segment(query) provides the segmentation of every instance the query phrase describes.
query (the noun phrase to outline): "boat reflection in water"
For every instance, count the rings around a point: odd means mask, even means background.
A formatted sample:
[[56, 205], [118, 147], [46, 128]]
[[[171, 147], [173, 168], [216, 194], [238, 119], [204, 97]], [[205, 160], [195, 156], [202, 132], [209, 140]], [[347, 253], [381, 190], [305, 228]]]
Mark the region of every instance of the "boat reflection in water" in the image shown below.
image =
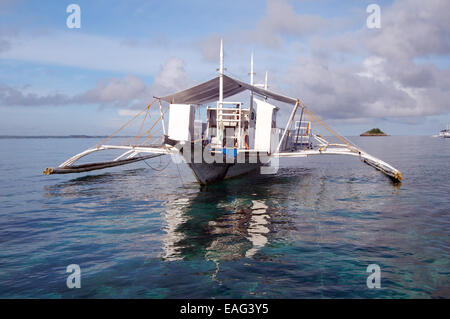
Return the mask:
[[[64, 253], [53, 253], [56, 259], [67, 258], [65, 254], [77, 254], [77, 262], [83, 265], [85, 271], [97, 274], [112, 270], [118, 276], [130, 271], [133, 275], [139, 273], [149, 286], [156, 285], [166, 286], [176, 282], [173, 289], [180, 291], [179, 277], [185, 278], [183, 294], [203, 284], [195, 280], [212, 280], [221, 284], [244, 280], [240, 274], [247, 276], [247, 283], [267, 281], [281, 291], [289, 280], [292, 289], [318, 287], [320, 293], [324, 289], [340, 289], [336, 281], [336, 270], [340, 271], [345, 285], [358, 279], [354, 273], [365, 269], [374, 256], [386, 265], [415, 265], [419, 254], [409, 254], [405, 247], [405, 238], [412, 243], [417, 241], [417, 232], [408, 232], [412, 224], [405, 224], [404, 219], [411, 213], [397, 201], [402, 189], [381, 190], [385, 176], [365, 169], [336, 171], [330, 162], [330, 169], [319, 168], [320, 162], [314, 168], [282, 167], [276, 176], [252, 174], [210, 185], [205, 189], [200, 189], [193, 179], [180, 178], [175, 166], [162, 173], [146, 170], [121, 171], [64, 181], [44, 187], [45, 204], [42, 210], [34, 213], [34, 218], [51, 221], [50, 227], [60, 239], [56, 246], [64, 248]], [[401, 274], [386, 272], [385, 278], [393, 282], [401, 282]], [[429, 218], [422, 223], [432, 223]], [[413, 266], [407, 272], [412, 273]]]
[[168, 210], [164, 217], [166, 224], [165, 230], [166, 234], [163, 240], [163, 260], [175, 260], [200, 258], [215, 262], [223, 260], [229, 261], [245, 257], [251, 258], [268, 243], [271, 231], [270, 227], [272, 210], [263, 200], [254, 200], [243, 198], [236, 198], [230, 201], [226, 198], [215, 202], [211, 201], [205, 208], [205, 202], [210, 194], [201, 193], [192, 200], [180, 199], [168, 204]]
[[[278, 200], [279, 194], [274, 194], [270, 182], [264, 177], [250, 174], [244, 178], [220, 182], [200, 191], [194, 182], [184, 187], [153, 187], [153, 192], [148, 193], [148, 187], [142, 187], [150, 178], [158, 186], [161, 180], [167, 182], [168, 178], [163, 176], [148, 176], [141, 170], [129, 170], [79, 178], [45, 187], [45, 197], [55, 197], [68, 199], [69, 208], [81, 214], [72, 216], [79, 224], [86, 220], [92, 225], [92, 219], [96, 218], [95, 229], [99, 231], [103, 242], [107, 240], [102, 232], [102, 227], [114, 228], [114, 232], [122, 232], [139, 247], [144, 237], [155, 242], [159, 242], [160, 255], [165, 261], [202, 259], [212, 261], [252, 258], [275, 237], [283, 238], [292, 221], [286, 210], [281, 209]], [[143, 229], [145, 234], [136, 233], [135, 228]], [[118, 237], [110, 238], [117, 245]], [[159, 248], [153, 246], [151, 250]], [[268, 180], [276, 178], [272, 176]]]

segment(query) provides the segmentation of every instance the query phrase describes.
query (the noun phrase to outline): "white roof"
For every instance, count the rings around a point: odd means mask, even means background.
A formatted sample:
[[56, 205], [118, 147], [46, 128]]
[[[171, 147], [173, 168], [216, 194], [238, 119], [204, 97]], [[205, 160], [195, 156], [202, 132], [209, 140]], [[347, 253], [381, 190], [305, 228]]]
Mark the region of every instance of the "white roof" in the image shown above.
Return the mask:
[[[203, 104], [216, 101], [219, 99], [219, 77], [215, 78], [193, 87], [161, 98], [163, 100], [172, 104], [178, 103], [179, 104]], [[258, 87], [253, 86], [247, 83], [237, 80], [226, 75], [223, 75], [223, 97], [226, 98], [237, 94], [245, 90], [253, 91], [254, 93], [282, 102], [290, 104], [296, 104], [297, 99], [278, 94]]]

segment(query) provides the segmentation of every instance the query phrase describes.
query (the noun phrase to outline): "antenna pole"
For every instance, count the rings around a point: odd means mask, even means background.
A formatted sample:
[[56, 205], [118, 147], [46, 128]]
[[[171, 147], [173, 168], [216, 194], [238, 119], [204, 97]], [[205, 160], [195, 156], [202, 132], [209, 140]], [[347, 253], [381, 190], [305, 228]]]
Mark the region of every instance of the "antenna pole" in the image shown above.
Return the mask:
[[267, 90], [268, 88], [268, 73], [266, 70], [265, 77], [265, 82], [264, 89]]
[[252, 51], [251, 58], [251, 63], [250, 80], [250, 84], [253, 85], [254, 85], [254, 73], [255, 75], [254, 70], [254, 54]]
[[217, 132], [217, 136], [219, 144], [223, 147], [224, 128], [223, 125], [223, 113], [222, 107], [223, 109], [223, 78], [224, 64], [223, 43], [223, 39], [221, 39], [220, 44], [220, 53], [219, 76], [219, 98], [217, 110], [216, 114]]
[[223, 78], [224, 62], [223, 45], [223, 41], [221, 38], [220, 47], [220, 57], [219, 76], [219, 102], [221, 108], [223, 104]]
[[[266, 91], [268, 88], [268, 72], [266, 71], [265, 75], [265, 79], [264, 88]], [[267, 101], [267, 96], [265, 96], [265, 101]]]
[[[253, 87], [254, 83], [254, 55], [252, 51], [251, 58], [251, 62], [250, 79], [250, 83]], [[254, 111], [253, 110], [253, 91], [250, 91], [250, 112]]]

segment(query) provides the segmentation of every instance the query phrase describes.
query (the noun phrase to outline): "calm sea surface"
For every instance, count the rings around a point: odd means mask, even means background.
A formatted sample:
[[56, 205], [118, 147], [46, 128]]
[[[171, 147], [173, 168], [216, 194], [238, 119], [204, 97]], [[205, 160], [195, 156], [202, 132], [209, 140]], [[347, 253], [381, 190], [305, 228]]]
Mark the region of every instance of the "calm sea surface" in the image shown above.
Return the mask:
[[[0, 298], [250, 298], [450, 298], [450, 140], [428, 137], [356, 137], [351, 139], [364, 150], [390, 163], [403, 172], [404, 182], [397, 186], [379, 172], [351, 157], [315, 157], [285, 161], [277, 175], [252, 175], [219, 183], [204, 189], [200, 188], [185, 164], [175, 165], [167, 157], [101, 171], [72, 175], [42, 176], [42, 170], [50, 166], [56, 166], [72, 155], [96, 143], [94, 139], [0, 139]], [[77, 263], [81, 268], [81, 289], [67, 289], [66, 266]], [[366, 284], [368, 264], [378, 264], [381, 269], [381, 289], [368, 289]]]

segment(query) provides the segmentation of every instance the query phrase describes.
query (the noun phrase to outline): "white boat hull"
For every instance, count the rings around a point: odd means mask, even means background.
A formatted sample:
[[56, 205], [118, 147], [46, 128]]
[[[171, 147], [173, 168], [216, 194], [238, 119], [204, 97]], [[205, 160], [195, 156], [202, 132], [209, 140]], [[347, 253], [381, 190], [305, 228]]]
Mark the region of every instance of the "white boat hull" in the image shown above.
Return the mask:
[[188, 163], [196, 178], [200, 184], [205, 185], [213, 183], [218, 181], [235, 177], [243, 175], [259, 169], [262, 164], [242, 163], [234, 163], [230, 164], [224, 163]]

